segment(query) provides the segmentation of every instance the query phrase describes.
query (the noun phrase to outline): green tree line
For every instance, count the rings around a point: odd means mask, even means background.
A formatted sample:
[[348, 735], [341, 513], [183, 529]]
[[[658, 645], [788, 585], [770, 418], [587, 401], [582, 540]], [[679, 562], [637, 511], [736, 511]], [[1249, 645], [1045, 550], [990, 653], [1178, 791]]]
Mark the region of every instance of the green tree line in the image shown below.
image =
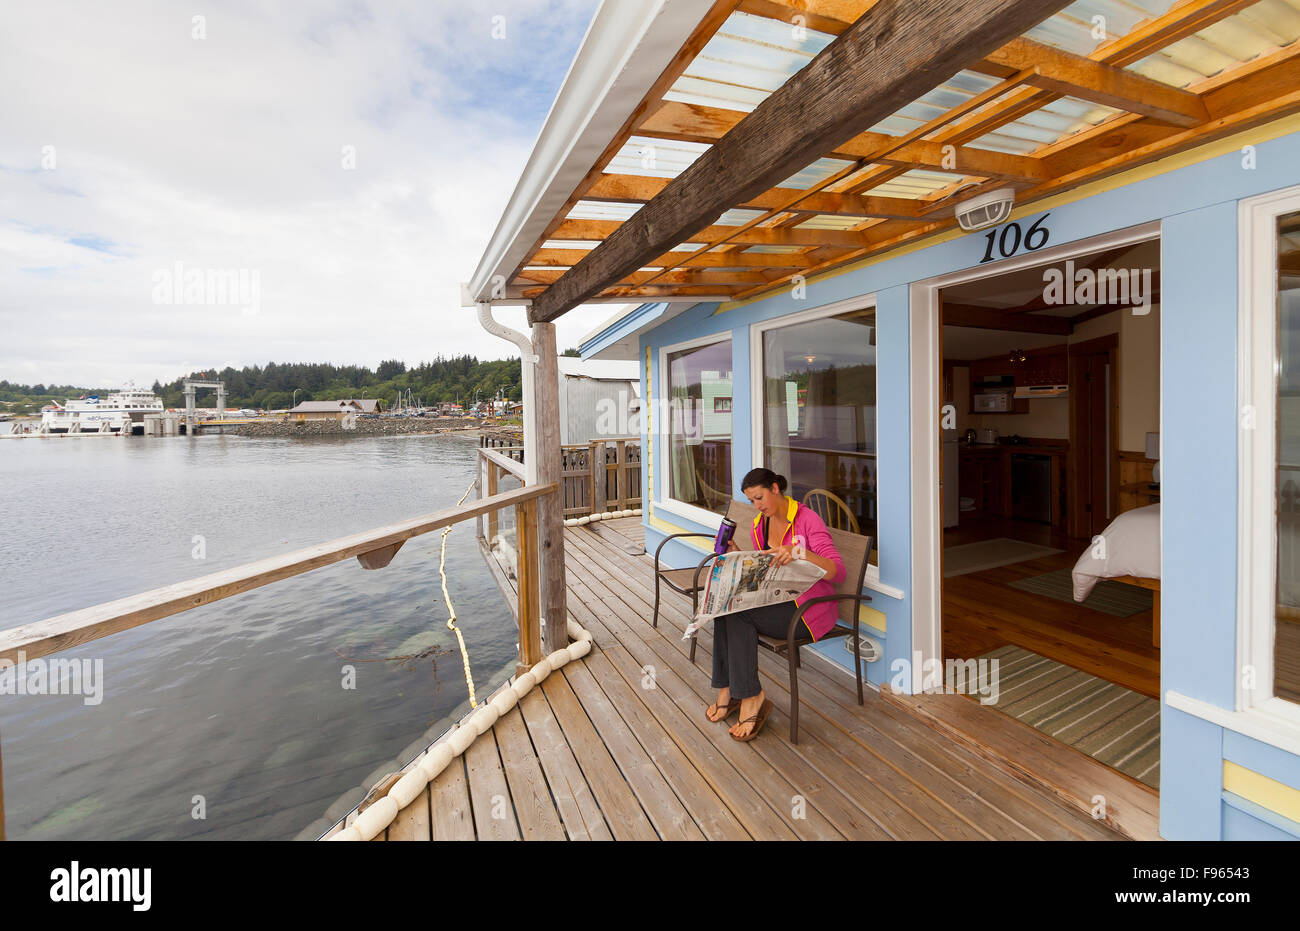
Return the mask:
[[[386, 408], [408, 393], [428, 405], [449, 401], [466, 404], [501, 396], [511, 400], [521, 400], [521, 367], [518, 359], [484, 361], [468, 355], [444, 357], [410, 366], [399, 360], [385, 360], [375, 368], [325, 363], [278, 363], [192, 372], [167, 383], [155, 381], [152, 388], [168, 408], [184, 406], [183, 382], [188, 379], [219, 380], [226, 384], [228, 407], [278, 409], [291, 407], [297, 390], [297, 401], [354, 398], [377, 398], [383, 400]], [[33, 413], [46, 403], [95, 394], [103, 398], [117, 388], [17, 384], [0, 380], [0, 401], [13, 413]], [[215, 392], [205, 392], [199, 399], [200, 406], [213, 406]]]

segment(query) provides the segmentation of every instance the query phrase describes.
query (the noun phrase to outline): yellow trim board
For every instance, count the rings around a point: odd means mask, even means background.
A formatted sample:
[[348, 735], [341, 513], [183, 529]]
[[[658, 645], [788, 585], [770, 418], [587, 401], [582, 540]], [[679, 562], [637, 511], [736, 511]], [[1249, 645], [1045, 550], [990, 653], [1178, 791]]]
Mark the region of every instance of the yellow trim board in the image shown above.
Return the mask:
[[1300, 823], [1300, 790], [1287, 785], [1230, 761], [1223, 760], [1223, 789], [1233, 793], [1295, 822]]
[[[1040, 213], [1133, 183], [1239, 150], [1245, 145], [1255, 145], [1300, 131], [1300, 114], [1295, 114], [1136, 167], [1077, 187], [1065, 192], [1015, 207], [1005, 222], [1011, 222], [1027, 215]], [[892, 250], [808, 277], [804, 284], [827, 280], [903, 256], [917, 250], [941, 244], [970, 234], [958, 228], [954, 228], [901, 245]], [[722, 303], [713, 311], [715, 315], [779, 296], [793, 290], [793, 284], [776, 290], [739, 301]]]

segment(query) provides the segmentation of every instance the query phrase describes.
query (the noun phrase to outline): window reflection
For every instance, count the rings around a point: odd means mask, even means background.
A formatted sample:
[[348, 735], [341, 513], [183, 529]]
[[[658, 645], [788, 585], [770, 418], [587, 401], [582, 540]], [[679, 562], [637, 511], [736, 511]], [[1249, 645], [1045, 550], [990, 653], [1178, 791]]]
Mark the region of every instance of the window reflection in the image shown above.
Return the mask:
[[[814, 506], [829, 525], [878, 538], [876, 472], [876, 382], [875, 309], [869, 308], [764, 331], [763, 338], [763, 393], [764, 465], [790, 479], [790, 496]], [[873, 549], [871, 563], [879, 562]]]
[[730, 340], [671, 353], [667, 357], [669, 452], [669, 498], [719, 513], [725, 513], [732, 496], [731, 448], [732, 438], [732, 357]]

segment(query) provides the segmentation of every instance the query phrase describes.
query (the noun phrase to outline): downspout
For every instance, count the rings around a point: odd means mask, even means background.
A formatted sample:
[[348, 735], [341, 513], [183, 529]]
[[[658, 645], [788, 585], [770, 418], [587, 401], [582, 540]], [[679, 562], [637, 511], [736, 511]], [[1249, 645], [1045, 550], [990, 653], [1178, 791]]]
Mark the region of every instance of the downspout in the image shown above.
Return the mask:
[[530, 339], [527, 335], [502, 324], [493, 317], [491, 304], [487, 302], [477, 302], [478, 321], [488, 333], [513, 343], [520, 350], [522, 379], [521, 394], [523, 406], [525, 485], [535, 485], [537, 481], [536, 424], [535, 418], [536, 408], [533, 384], [537, 359]]

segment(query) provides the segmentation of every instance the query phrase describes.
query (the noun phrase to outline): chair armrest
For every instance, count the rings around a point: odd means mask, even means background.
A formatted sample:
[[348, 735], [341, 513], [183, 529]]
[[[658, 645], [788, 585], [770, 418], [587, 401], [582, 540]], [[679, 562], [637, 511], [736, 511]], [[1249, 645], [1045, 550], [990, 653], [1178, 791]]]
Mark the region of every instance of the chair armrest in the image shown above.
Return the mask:
[[719, 554], [715, 553], [708, 553], [697, 565], [693, 580], [693, 587], [697, 589], [700, 587], [700, 575], [705, 566], [718, 558]]
[[674, 539], [685, 537], [696, 537], [713, 538], [717, 535], [700, 532], [682, 532], [667, 536], [657, 547], [654, 555], [656, 570], [657, 572], [659, 567], [659, 556], [662, 549], [668, 542]]
[[[791, 620], [787, 635], [787, 641], [792, 647], [793, 642], [794, 630], [808, 608], [816, 604], [834, 601], [854, 600], [859, 602], [871, 600], [870, 596], [862, 594], [855, 595], [851, 594], [839, 594], [835, 595], [822, 596], [811, 599], [799, 605]], [[853, 625], [855, 633], [859, 630], [859, 621], [855, 614]]]

